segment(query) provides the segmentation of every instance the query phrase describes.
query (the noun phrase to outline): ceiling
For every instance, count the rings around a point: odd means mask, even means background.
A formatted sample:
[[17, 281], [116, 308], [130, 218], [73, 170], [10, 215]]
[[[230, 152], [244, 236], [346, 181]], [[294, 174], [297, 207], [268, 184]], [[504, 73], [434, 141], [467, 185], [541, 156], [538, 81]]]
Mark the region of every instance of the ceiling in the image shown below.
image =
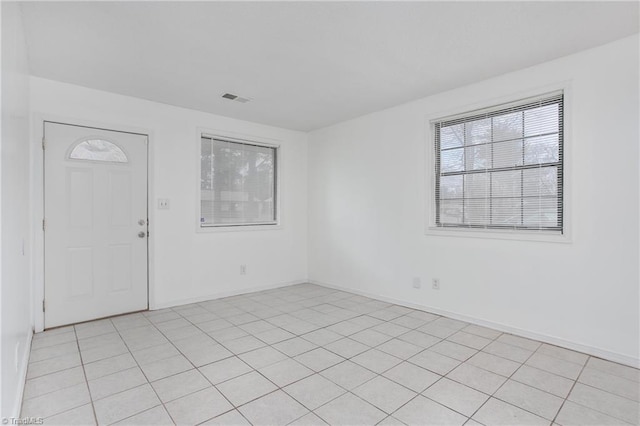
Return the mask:
[[[639, 2], [556, 2], [96, 2], [46, 2], [22, 3], [32, 75], [207, 112], [297, 130], [307, 131], [580, 51], [639, 32]], [[220, 98], [226, 91], [252, 99], [248, 104]]]

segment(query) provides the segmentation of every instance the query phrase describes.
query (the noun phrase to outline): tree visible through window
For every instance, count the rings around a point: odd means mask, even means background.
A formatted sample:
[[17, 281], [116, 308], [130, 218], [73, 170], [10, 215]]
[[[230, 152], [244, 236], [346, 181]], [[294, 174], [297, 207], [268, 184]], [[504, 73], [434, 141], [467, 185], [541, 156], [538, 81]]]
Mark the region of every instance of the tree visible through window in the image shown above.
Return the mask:
[[273, 224], [277, 224], [276, 198], [277, 194], [276, 176], [277, 148], [245, 142], [238, 142], [203, 136], [201, 140], [201, 226], [231, 226]]
[[562, 232], [563, 226], [562, 203], [563, 161], [563, 95], [560, 93], [482, 111], [477, 111], [448, 119], [440, 120], [434, 123], [436, 164], [435, 177], [436, 227], [452, 227], [545, 230]]

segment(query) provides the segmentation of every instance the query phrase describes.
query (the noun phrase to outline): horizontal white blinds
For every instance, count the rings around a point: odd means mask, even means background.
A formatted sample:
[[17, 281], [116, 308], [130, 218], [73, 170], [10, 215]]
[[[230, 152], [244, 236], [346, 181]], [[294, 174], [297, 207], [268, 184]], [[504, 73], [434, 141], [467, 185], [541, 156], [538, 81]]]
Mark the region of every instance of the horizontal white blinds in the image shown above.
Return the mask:
[[276, 223], [276, 187], [276, 166], [277, 156], [275, 147], [262, 146], [246, 142], [239, 142], [203, 136], [201, 140], [201, 226], [233, 226]]
[[470, 113], [467, 115], [435, 122], [436, 188], [436, 226], [551, 230], [562, 232], [562, 204], [563, 102], [562, 92], [544, 97], [510, 105], [503, 108]]

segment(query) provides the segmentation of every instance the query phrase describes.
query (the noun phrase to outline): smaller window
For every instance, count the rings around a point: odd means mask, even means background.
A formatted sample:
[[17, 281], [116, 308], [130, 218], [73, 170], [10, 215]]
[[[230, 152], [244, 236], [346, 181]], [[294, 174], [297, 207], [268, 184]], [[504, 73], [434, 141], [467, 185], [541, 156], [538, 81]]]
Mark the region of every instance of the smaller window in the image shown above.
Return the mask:
[[262, 145], [247, 141], [237, 141], [203, 135], [201, 139], [201, 198], [200, 227], [263, 225], [277, 225], [277, 147]]
[[69, 159], [107, 162], [128, 163], [128, 158], [122, 149], [113, 143], [102, 139], [88, 139], [77, 144], [69, 154]]

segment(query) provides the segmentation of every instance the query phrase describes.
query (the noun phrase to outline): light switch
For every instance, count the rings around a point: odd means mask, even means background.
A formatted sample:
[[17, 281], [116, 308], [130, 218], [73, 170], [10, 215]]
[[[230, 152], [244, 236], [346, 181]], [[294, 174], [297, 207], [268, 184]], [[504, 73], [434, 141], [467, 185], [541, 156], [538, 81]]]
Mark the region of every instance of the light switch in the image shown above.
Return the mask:
[[170, 207], [170, 200], [168, 199], [158, 199], [158, 209], [169, 209]]

